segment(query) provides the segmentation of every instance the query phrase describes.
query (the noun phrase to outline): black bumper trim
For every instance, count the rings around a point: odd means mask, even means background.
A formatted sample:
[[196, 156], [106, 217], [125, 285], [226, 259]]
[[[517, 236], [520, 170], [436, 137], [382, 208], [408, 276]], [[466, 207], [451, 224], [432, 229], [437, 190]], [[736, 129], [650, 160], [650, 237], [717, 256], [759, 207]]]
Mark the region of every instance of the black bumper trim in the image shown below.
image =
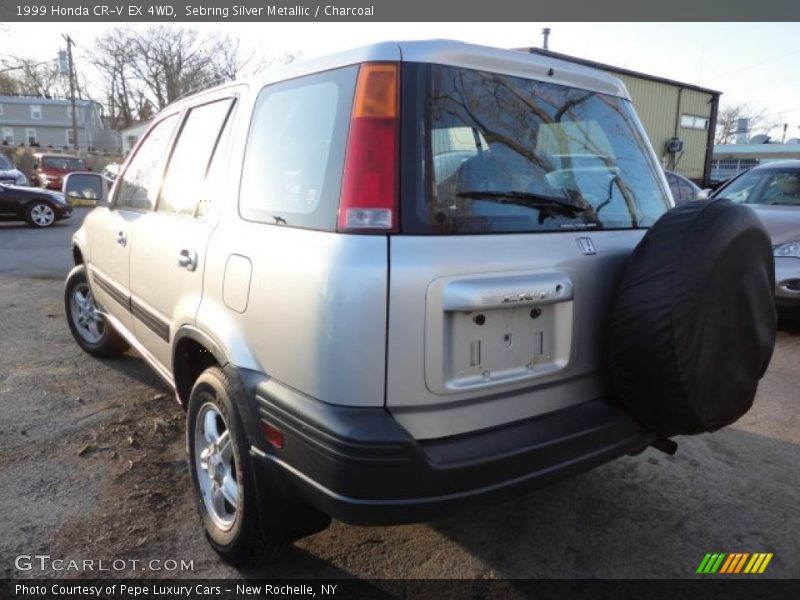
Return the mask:
[[[410, 498], [365, 499], [349, 497], [337, 493], [325, 487], [285, 462], [273, 455], [266, 454], [252, 447], [252, 453], [272, 462], [310, 486], [323, 493], [332, 500], [352, 505], [379, 507], [399, 506], [404, 507], [422, 506], [468, 499], [489, 494], [522, 484], [532, 479], [542, 477], [554, 471], [568, 467], [604, 454], [610, 448], [605, 448], [592, 454], [583, 456], [567, 463], [555, 465], [544, 471], [529, 473], [510, 480], [500, 482], [483, 487], [445, 495]], [[629, 444], [622, 441], [619, 445], [620, 455], [627, 453]]]
[[253, 396], [258, 418], [278, 426], [283, 433], [284, 448], [273, 448], [258, 434], [250, 440], [256, 465], [272, 476], [279, 475], [282, 487], [331, 516], [356, 524], [392, 524], [427, 520], [443, 516], [465, 506], [492, 502], [519, 494], [645, 448], [656, 438], [639, 427], [632, 418], [605, 399], [596, 399], [527, 420], [485, 430], [435, 440], [415, 441], [384, 408], [355, 408], [324, 404], [270, 380], [256, 384]]

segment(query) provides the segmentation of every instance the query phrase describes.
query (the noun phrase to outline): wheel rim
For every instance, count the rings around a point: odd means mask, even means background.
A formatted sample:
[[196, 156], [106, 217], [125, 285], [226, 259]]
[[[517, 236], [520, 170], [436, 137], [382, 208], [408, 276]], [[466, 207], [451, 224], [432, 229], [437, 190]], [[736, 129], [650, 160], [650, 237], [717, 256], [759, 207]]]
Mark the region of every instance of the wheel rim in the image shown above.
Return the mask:
[[102, 340], [105, 328], [105, 324], [101, 315], [97, 312], [97, 308], [90, 288], [87, 283], [79, 283], [73, 290], [70, 300], [71, 316], [72, 321], [82, 339], [91, 344], [97, 344]]
[[51, 225], [55, 219], [55, 214], [52, 208], [45, 204], [36, 204], [31, 211], [31, 219], [37, 226], [44, 227]]
[[205, 509], [216, 526], [226, 531], [234, 525], [239, 500], [237, 471], [229, 429], [217, 406], [209, 402], [201, 407], [195, 423], [194, 446], [195, 468]]

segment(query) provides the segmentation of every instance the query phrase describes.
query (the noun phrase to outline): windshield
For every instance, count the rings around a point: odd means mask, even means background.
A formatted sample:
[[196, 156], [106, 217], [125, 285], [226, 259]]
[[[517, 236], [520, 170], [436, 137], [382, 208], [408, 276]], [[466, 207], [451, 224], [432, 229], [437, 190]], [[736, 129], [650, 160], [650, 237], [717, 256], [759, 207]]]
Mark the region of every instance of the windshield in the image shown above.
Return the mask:
[[405, 207], [412, 203], [415, 209], [404, 211], [404, 229], [422, 233], [472, 233], [550, 231], [569, 229], [609, 229], [647, 227], [669, 208], [669, 199], [629, 101], [589, 91], [493, 73], [434, 65], [414, 65], [414, 77], [404, 76], [404, 82], [416, 82], [415, 117], [421, 124], [413, 130], [425, 132], [422, 151], [417, 151], [426, 171], [412, 197], [406, 196]]
[[773, 205], [791, 205], [800, 206], [800, 169], [761, 169], [748, 171], [718, 191], [715, 196], [726, 198], [739, 203], [748, 204]]
[[85, 170], [85, 164], [84, 159], [64, 157], [42, 157], [42, 167], [44, 168], [66, 170]]
[[11, 170], [15, 168], [13, 164], [4, 155], [0, 154], [0, 170]]

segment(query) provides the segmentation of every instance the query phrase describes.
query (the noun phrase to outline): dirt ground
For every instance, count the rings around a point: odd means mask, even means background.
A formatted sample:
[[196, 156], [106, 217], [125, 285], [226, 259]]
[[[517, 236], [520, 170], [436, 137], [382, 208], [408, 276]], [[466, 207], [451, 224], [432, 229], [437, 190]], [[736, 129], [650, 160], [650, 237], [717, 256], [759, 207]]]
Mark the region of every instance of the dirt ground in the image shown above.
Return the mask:
[[63, 315], [62, 282], [69, 265], [68, 240], [83, 213], [69, 223], [38, 232], [16, 224], [0, 224], [0, 505], [7, 517], [0, 520], [0, 577], [91, 576], [98, 573], [14, 568], [18, 555], [49, 555], [51, 559], [86, 560], [191, 561], [193, 569], [182, 571], [152, 570], [135, 566], [103, 575], [129, 576], [391, 578], [510, 578], [691, 577], [706, 552], [774, 552], [766, 577], [800, 578], [800, 509], [800, 328], [781, 327], [776, 352], [752, 410], [737, 424], [716, 434], [679, 439], [680, 449], [673, 458], [651, 449], [513, 501], [432, 523], [399, 527], [359, 528], [336, 522], [327, 530], [297, 543], [279, 562], [240, 572], [222, 564], [205, 542], [191, 498], [185, 451], [183, 411], [139, 357], [132, 354], [105, 362], [90, 358], [72, 341]]

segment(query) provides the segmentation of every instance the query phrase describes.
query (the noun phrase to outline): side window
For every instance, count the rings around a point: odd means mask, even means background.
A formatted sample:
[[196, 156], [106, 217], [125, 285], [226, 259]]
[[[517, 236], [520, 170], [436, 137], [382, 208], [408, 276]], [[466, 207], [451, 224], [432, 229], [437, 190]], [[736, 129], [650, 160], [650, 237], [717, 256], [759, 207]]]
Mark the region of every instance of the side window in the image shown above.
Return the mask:
[[160, 182], [161, 171], [160, 167], [164, 158], [171, 135], [177, 123], [178, 115], [174, 114], [164, 119], [151, 130], [122, 175], [116, 195], [115, 206], [119, 208], [129, 208], [137, 210], [152, 210]]
[[209, 165], [205, 180], [204, 193], [200, 194], [199, 199], [195, 213], [195, 218], [202, 219], [209, 213], [213, 203], [223, 192], [228, 172], [228, 163], [225, 159], [228, 153], [225, 152], [228, 140], [231, 136], [232, 120], [229, 113], [224, 125]]
[[265, 87], [259, 94], [250, 128], [242, 174], [239, 205], [242, 217], [249, 220], [316, 229], [331, 229], [335, 227], [347, 135], [358, 67], [348, 67]]
[[682, 195], [682, 191], [679, 179], [673, 174], [669, 172], [665, 174], [670, 190], [671, 194], [676, 205], [681, 203], [685, 200]]
[[690, 201], [694, 199], [694, 194], [693, 190], [689, 184], [683, 180], [679, 180], [680, 188], [681, 202], [685, 202]]
[[192, 108], [189, 112], [182, 127], [169, 162], [157, 208], [161, 212], [193, 216], [199, 202], [203, 201], [203, 215], [208, 211], [208, 203], [206, 177], [233, 100], [228, 98]]
[[677, 205], [680, 201], [680, 190], [678, 187], [678, 178], [671, 173], [664, 173], [664, 177], [666, 178], [669, 189], [669, 193], [672, 194], [672, 199]]

